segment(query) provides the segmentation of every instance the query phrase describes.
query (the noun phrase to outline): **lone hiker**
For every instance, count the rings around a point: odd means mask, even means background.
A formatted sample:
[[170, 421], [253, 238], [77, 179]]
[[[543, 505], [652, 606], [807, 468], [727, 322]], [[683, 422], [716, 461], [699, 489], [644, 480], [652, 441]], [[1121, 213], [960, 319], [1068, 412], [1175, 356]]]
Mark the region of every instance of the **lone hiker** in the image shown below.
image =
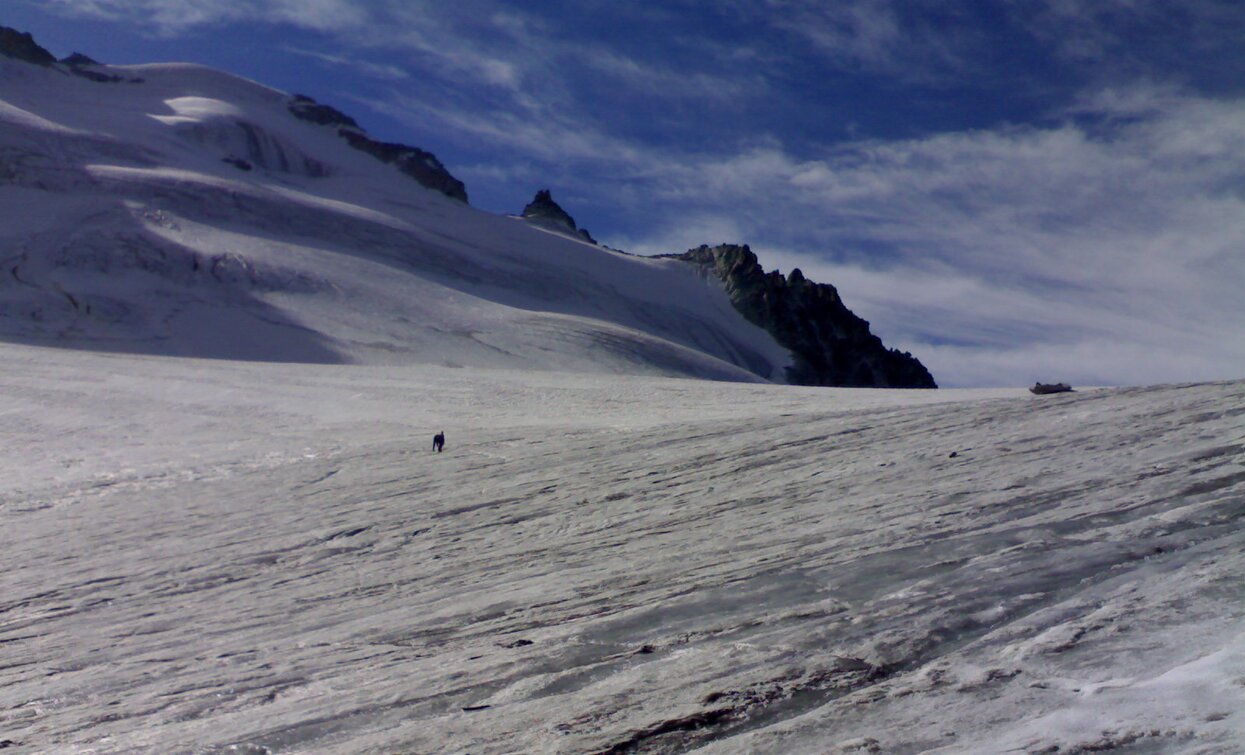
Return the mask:
[[433, 447], [434, 451], [439, 452], [443, 450], [445, 439], [443, 431], [438, 433], [434, 436], [433, 443]]

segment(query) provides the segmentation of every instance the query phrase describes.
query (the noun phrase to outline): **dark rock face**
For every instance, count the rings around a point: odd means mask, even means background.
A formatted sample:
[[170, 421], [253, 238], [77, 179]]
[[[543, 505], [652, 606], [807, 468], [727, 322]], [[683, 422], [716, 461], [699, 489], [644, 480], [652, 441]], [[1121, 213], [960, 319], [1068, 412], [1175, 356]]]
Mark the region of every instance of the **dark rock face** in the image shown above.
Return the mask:
[[321, 125], [329, 125], [344, 126], [359, 129], [357, 122], [351, 117], [332, 107], [318, 102], [311, 98], [300, 94], [295, 94], [288, 107], [291, 113], [300, 118]]
[[716, 247], [702, 246], [675, 257], [696, 265], [703, 275], [712, 275], [723, 282], [734, 306], [751, 322], [767, 330], [782, 345], [792, 351], [796, 362], [788, 370], [788, 380], [793, 384], [827, 386], [911, 388], [937, 388], [933, 377], [919, 361], [908, 353], [886, 348], [878, 337], [870, 333], [869, 324], [846, 308], [833, 285], [809, 282], [797, 268], [785, 278], [777, 272], [765, 272], [748, 246], [722, 245]]
[[118, 76], [104, 73], [91, 69], [101, 65], [98, 61], [80, 52], [75, 52], [58, 62], [68, 68], [69, 73], [93, 81], [101, 83], [117, 83], [121, 82], [138, 83], [144, 83], [142, 78], [132, 78], [128, 79]]
[[464, 184], [450, 174], [447, 170], [433, 154], [418, 148], [400, 144], [380, 142], [372, 139], [357, 131], [341, 128], [338, 132], [351, 146], [372, 155], [383, 162], [395, 164], [400, 171], [410, 176], [423, 185], [466, 203], [468, 199]]
[[1072, 392], [1071, 386], [1065, 383], [1045, 384], [1038, 382], [1028, 390], [1032, 393], [1038, 395], [1045, 395], [1057, 393]]
[[304, 95], [294, 95], [288, 106], [289, 111], [298, 118], [320, 125], [336, 126], [339, 134], [349, 145], [386, 163], [395, 164], [398, 169], [424, 186], [466, 203], [468, 199], [464, 184], [453, 176], [433, 154], [419, 148], [401, 144], [380, 142], [369, 137], [353, 118], [330, 106], [318, 103], [313, 99]]
[[56, 58], [48, 51], [37, 44], [30, 33], [23, 33], [8, 27], [0, 26], [0, 53], [13, 58], [44, 66], [50, 66], [56, 63]]
[[[86, 66], [99, 64], [78, 62], [69, 64], [69, 72], [74, 75], [93, 81], [100, 83], [119, 83], [127, 80], [122, 77], [103, 73], [93, 70]], [[142, 83], [142, 79], [129, 79], [129, 83]]]
[[597, 243], [586, 229], [578, 228], [573, 218], [554, 201], [548, 189], [540, 189], [536, 194], [533, 200], [525, 206], [521, 216], [526, 220], [558, 230], [568, 231], [593, 244]]

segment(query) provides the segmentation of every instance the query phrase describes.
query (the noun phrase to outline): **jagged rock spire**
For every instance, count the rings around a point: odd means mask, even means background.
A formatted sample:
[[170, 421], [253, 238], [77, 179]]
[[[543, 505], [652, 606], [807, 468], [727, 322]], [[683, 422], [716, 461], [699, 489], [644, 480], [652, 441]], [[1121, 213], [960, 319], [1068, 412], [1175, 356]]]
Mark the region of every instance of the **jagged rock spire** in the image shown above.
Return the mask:
[[593, 244], [597, 243], [586, 229], [579, 228], [571, 216], [553, 200], [550, 190], [542, 189], [537, 191], [533, 200], [526, 205], [522, 213], [522, 217], [530, 222], [557, 230], [568, 231]]
[[24, 33], [10, 27], [0, 26], [0, 54], [39, 65], [48, 66], [56, 63], [56, 58], [47, 50], [36, 43], [30, 33]]

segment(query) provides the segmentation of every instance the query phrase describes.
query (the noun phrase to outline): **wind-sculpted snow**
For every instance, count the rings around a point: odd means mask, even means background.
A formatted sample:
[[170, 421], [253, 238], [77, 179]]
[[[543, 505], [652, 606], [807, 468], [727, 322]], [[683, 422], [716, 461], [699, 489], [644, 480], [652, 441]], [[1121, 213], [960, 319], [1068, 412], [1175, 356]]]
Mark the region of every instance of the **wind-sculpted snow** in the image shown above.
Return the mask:
[[183, 97], [169, 100], [165, 103], [177, 115], [154, 117], [173, 127], [174, 132], [194, 144], [204, 147], [218, 155], [220, 160], [244, 170], [261, 169], [283, 174], [292, 174], [315, 178], [326, 178], [330, 172], [326, 165], [262, 126], [248, 121], [246, 113], [221, 100], [196, 97]]
[[[9, 539], [0, 559], [0, 737], [13, 752], [756, 752], [1239, 752], [1245, 742], [1245, 382], [1032, 396], [1024, 391], [871, 391], [418, 367], [302, 366], [141, 358], [5, 346], [0, 410], [7, 461], [0, 472], [0, 520]], [[446, 452], [431, 453], [431, 435], [446, 431]]]

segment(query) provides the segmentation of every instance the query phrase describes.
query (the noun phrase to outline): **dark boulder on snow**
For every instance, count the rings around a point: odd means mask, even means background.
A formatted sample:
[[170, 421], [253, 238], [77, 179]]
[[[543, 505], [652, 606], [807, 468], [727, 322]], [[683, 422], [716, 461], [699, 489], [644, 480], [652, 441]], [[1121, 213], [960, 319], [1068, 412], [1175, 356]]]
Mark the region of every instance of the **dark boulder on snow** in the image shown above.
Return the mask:
[[776, 271], [766, 272], [747, 245], [721, 245], [713, 247], [702, 246], [679, 255], [669, 255], [695, 265], [702, 275], [715, 277], [722, 282], [736, 309], [751, 322], [765, 329], [794, 355], [794, 364], [788, 370], [788, 380], [793, 384], [853, 387], [936, 388], [936, 383], [927, 369], [911, 354], [888, 348], [869, 329], [869, 323], [846, 308], [833, 285], [809, 282], [797, 268], [785, 277]]
[[10, 27], [0, 26], [0, 54], [20, 60], [44, 66], [50, 66], [57, 62], [55, 57], [47, 50], [36, 43], [30, 33], [24, 33]]
[[295, 117], [317, 124], [337, 127], [339, 136], [354, 148], [367, 153], [383, 162], [393, 164], [402, 172], [424, 186], [466, 203], [468, 199], [465, 185], [451, 174], [433, 154], [419, 148], [402, 144], [381, 142], [370, 138], [353, 118], [330, 106], [319, 103], [305, 95], [295, 94], [286, 107]]
[[1045, 384], [1037, 381], [1034, 386], [1029, 389], [1032, 394], [1041, 395], [1070, 392], [1074, 391], [1069, 384], [1063, 383]]
[[532, 201], [525, 206], [521, 216], [526, 220], [535, 224], [557, 231], [571, 233], [593, 244], [597, 243], [587, 230], [578, 227], [572, 217], [559, 205], [553, 199], [551, 193], [548, 189], [540, 189], [536, 194]]

